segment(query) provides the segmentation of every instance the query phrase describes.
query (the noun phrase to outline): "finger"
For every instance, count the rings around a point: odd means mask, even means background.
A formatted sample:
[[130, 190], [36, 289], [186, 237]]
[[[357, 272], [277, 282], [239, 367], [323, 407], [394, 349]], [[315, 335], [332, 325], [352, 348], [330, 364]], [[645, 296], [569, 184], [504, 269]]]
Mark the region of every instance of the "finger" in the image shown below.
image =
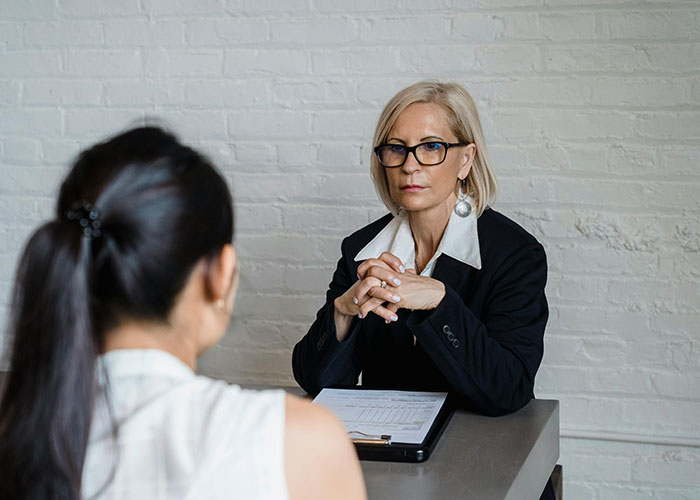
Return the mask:
[[396, 303], [400, 302], [401, 298], [393, 287], [373, 287], [368, 291], [368, 295], [374, 298], [381, 299], [383, 302]]
[[412, 268], [408, 268], [410, 269], [406, 269], [406, 271], [407, 273], [417, 275], [416, 269]]
[[371, 312], [375, 314], [384, 319], [386, 323], [394, 322], [398, 320], [398, 317], [395, 312], [390, 311], [388, 308], [382, 305], [378, 305], [367, 313]]
[[360, 305], [357, 316], [361, 319], [365, 318], [368, 314], [376, 308], [382, 305], [383, 301], [377, 298], [371, 298]]
[[350, 316], [351, 315], [355, 315], [357, 312], [357, 307], [345, 293], [344, 295], [339, 297], [334, 300], [334, 308], [342, 314]]
[[381, 260], [372, 258], [373, 259], [368, 259], [362, 262], [358, 267], [357, 271], [358, 279], [364, 279], [365, 275], [367, 271], [370, 267], [377, 266], [384, 267], [390, 269], [390, 265]]
[[381, 280], [375, 277], [366, 277], [356, 283], [353, 299], [353, 301], [356, 305], [360, 305], [367, 301], [369, 297], [368, 292], [372, 287], [381, 286]]
[[384, 306], [392, 312], [397, 313], [397, 312], [401, 306], [399, 303], [390, 303]]
[[379, 256], [379, 260], [380, 260], [388, 264], [391, 268], [400, 273], [405, 272], [405, 269], [400, 258], [389, 252], [384, 252]]
[[368, 269], [365, 277], [374, 277], [384, 282], [389, 285], [396, 286], [400, 286], [402, 282], [399, 276], [393, 270], [389, 270], [385, 268], [377, 266], [373, 266]]
[[[389, 311], [394, 314], [394, 316], [398, 317], [398, 309], [400, 308], [400, 304], [396, 303], [389, 303], [384, 306], [388, 311]], [[390, 322], [385, 320], [386, 324]]]
[[[380, 286], [370, 286], [366, 293], [362, 297], [357, 300], [352, 302], [358, 307], [360, 307], [366, 302], [375, 298], [380, 299], [384, 302], [396, 303], [401, 301], [401, 297], [396, 288], [388, 285], [384, 287]], [[365, 279], [368, 280], [375, 280], [371, 276]]]

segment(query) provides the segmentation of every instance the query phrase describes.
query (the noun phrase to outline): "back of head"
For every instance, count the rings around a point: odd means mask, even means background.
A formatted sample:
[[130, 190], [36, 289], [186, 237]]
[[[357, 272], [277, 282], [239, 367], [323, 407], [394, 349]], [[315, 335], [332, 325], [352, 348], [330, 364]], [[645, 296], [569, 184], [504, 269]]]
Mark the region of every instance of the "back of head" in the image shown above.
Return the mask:
[[26, 245], [17, 270], [9, 331], [13, 343], [10, 373], [0, 409], [0, 497], [80, 499], [80, 483], [94, 398], [96, 358], [103, 348], [105, 331], [127, 320], [165, 322], [194, 265], [203, 258], [214, 256], [233, 237], [233, 210], [226, 182], [207, 159], [158, 127], [132, 129], [82, 152], [61, 186], [55, 218], [38, 228]]

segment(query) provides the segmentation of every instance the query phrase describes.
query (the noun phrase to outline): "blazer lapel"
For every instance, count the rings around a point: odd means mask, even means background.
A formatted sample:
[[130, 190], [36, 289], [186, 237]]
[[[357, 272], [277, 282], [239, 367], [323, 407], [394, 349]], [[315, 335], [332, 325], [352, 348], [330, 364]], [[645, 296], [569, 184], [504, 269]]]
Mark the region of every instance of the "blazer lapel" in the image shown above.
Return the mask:
[[441, 254], [437, 259], [435, 268], [432, 275], [433, 278], [443, 282], [445, 285], [450, 286], [455, 292], [459, 293], [464, 285], [468, 277], [474, 270], [470, 265], [463, 263], [445, 254]]

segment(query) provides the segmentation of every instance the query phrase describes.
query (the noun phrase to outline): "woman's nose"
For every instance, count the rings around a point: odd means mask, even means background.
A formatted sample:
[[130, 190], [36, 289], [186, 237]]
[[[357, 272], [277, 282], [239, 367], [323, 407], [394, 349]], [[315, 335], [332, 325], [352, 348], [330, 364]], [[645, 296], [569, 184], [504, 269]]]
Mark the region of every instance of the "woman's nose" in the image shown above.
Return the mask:
[[422, 168], [415, 155], [415, 152], [411, 151], [407, 156], [405, 161], [401, 168], [407, 173], [412, 173]]

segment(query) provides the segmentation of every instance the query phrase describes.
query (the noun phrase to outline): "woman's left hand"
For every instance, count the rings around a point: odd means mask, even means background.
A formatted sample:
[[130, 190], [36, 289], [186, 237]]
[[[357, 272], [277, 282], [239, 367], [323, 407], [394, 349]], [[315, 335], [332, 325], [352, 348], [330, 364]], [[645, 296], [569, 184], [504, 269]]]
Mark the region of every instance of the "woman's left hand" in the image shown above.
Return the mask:
[[[393, 312], [401, 308], [412, 310], [428, 310], [436, 308], [445, 296], [445, 287], [443, 283], [430, 277], [417, 275], [414, 269], [407, 269], [405, 273], [401, 275], [401, 284], [397, 286], [387, 284], [386, 289], [393, 294], [397, 295], [402, 299], [397, 303], [388, 303], [385, 307]], [[371, 311], [363, 311], [361, 307], [361, 312], [364, 316]], [[371, 275], [372, 267], [364, 272]], [[362, 279], [366, 276], [359, 276]]]

